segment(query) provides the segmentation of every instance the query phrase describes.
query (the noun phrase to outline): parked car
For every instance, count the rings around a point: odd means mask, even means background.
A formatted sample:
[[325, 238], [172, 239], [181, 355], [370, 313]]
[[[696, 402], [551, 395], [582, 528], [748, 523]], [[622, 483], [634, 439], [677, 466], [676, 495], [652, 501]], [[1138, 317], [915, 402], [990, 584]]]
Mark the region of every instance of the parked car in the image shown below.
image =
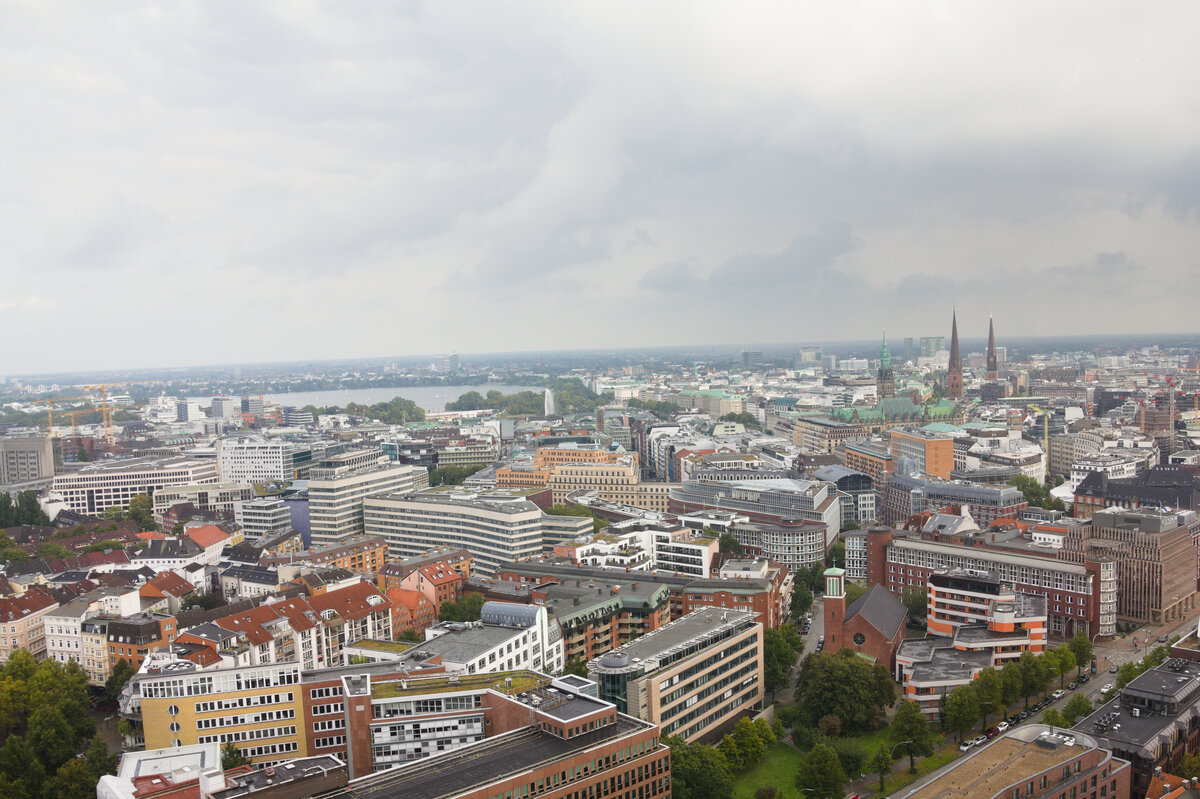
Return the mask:
[[1030, 711], [1022, 711], [1016, 715], [1020, 721], [1023, 721], [1030, 717]]
[[1116, 674], [1118, 671], [1118, 667], [1114, 664], [1109, 670], [1110, 675], [1111, 674]]
[[1158, 639], [1159, 643], [1166, 643], [1168, 640], [1168, 635], [1164, 633], [1164, 634], [1160, 635]]
[[960, 752], [966, 752], [975, 746], [974, 738], [963, 742], [959, 747]]
[[1087, 683], [1090, 679], [1090, 675], [1085, 672], [1079, 677], [1077, 681], [1081, 684]]
[[1004, 732], [1009, 729], [1010, 725], [1007, 721], [1001, 721], [996, 725], [996, 729], [1000, 732]]
[[1000, 734], [999, 728], [994, 726], [994, 727], [988, 729], [985, 733], [985, 737], [989, 740], [999, 734]]
[[1069, 690], [1074, 690], [1078, 687], [1078, 683], [1074, 681], [1073, 681], [1067, 685]]
[[973, 739], [973, 743], [975, 746], [979, 746], [987, 742], [987, 737], [984, 735], [980, 735]]
[[1053, 699], [1056, 701], [1064, 697], [1065, 695], [1065, 691], [1061, 689], [1056, 689], [1052, 694]]
[[1114, 687], [1112, 683], [1105, 683], [1101, 688], [1101, 693], [1107, 693], [1111, 691]]

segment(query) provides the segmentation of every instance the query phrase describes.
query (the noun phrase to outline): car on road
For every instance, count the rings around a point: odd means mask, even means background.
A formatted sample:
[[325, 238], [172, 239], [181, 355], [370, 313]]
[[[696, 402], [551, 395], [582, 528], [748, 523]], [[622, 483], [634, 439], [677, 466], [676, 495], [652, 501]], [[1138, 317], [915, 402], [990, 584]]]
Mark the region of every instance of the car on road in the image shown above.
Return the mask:
[[959, 747], [960, 752], [966, 752], [975, 746], [974, 738], [963, 742]]
[[1111, 674], [1116, 674], [1118, 671], [1118, 667], [1114, 664], [1109, 670], [1110, 675]]
[[1101, 688], [1101, 693], [1107, 693], [1111, 691], [1114, 687], [1112, 683], [1105, 683]]
[[1061, 689], [1056, 689], [1052, 694], [1053, 699], [1056, 701], [1060, 699], [1065, 695], [1065, 691]]
[[980, 735], [975, 738], [971, 740], [974, 746], [978, 746], [982, 745], [987, 742], [988, 738], [984, 735]]
[[1029, 711], [1024, 711], [1024, 710], [1017, 714], [1017, 718], [1021, 721], [1023, 721], [1029, 718], [1031, 714]]
[[1159, 644], [1160, 643], [1166, 643], [1168, 640], [1168, 635], [1164, 633], [1164, 634], [1160, 635], [1158, 639]]
[[1090, 675], [1085, 672], [1076, 680], [1081, 684], [1087, 683], [1090, 679]]
[[1001, 721], [996, 725], [996, 729], [1000, 732], [1004, 732], [1009, 729], [1010, 725], [1007, 721]]
[[1079, 683], [1072, 681], [1072, 682], [1067, 685], [1069, 686], [1067, 686], [1069, 690], [1074, 690], [1078, 687]]
[[989, 740], [997, 735], [999, 735], [1001, 731], [998, 727], [995, 726], [985, 731], [985, 737]]

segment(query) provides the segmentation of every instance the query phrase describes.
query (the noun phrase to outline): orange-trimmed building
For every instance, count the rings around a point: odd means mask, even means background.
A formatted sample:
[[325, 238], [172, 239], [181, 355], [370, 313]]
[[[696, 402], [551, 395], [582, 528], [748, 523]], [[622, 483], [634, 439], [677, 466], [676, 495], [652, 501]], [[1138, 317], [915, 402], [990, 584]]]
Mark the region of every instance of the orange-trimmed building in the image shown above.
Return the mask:
[[970, 569], [933, 571], [927, 579], [927, 624], [930, 635], [921, 639], [908, 639], [902, 643], [896, 655], [896, 669], [905, 699], [917, 701], [929, 718], [937, 718], [944, 697], [957, 686], [968, 684], [986, 667], [1000, 668], [1025, 652], [1042, 653], [1047, 646], [1047, 619], [1046, 598], [1039, 594], [1018, 593], [1009, 585], [1001, 582], [994, 573]]

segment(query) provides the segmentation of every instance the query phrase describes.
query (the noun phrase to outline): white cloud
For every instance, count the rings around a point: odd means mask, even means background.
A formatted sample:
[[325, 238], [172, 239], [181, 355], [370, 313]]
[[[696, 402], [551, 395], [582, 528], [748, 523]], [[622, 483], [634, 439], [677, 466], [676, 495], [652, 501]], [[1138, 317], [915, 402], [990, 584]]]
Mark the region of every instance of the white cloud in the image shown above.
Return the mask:
[[[865, 317], [914, 336], [941, 330], [939, 303], [957, 302], [962, 312], [993, 313], [1008, 334], [1156, 330], [1187, 325], [1182, 290], [1148, 301], [1154, 285], [1195, 286], [1200, 153], [1200, 71], [1191, 41], [1200, 10], [1188, 2], [1133, 7], [1123, 3], [697, 4], [402, 3], [332, 6], [311, 2], [141, 4], [115, 11], [92, 3], [22, 3], [0, 8], [0, 141], [8, 155], [0, 209], [0, 333], [11, 341], [40, 312], [46, 334], [6, 350], [0, 373], [280, 358], [485, 350], [702, 342], [854, 338]], [[1032, 284], [1071, 294], [1080, 312], [1067, 316], [1038, 305]], [[741, 319], [738, 329], [703, 324], [704, 312]], [[1139, 270], [1138, 285], [1123, 289], [1120, 264]], [[17, 298], [46, 297], [50, 309], [21, 305]]]

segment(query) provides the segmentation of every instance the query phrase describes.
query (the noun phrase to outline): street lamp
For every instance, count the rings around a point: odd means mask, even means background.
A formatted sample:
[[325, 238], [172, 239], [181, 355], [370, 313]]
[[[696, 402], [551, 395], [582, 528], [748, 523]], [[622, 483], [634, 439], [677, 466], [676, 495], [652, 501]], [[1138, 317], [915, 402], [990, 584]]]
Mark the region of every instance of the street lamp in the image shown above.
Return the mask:
[[895, 749], [902, 745], [912, 743], [912, 740], [907, 740], [898, 743], [894, 745], [891, 749], [891, 756], [894, 758]]

